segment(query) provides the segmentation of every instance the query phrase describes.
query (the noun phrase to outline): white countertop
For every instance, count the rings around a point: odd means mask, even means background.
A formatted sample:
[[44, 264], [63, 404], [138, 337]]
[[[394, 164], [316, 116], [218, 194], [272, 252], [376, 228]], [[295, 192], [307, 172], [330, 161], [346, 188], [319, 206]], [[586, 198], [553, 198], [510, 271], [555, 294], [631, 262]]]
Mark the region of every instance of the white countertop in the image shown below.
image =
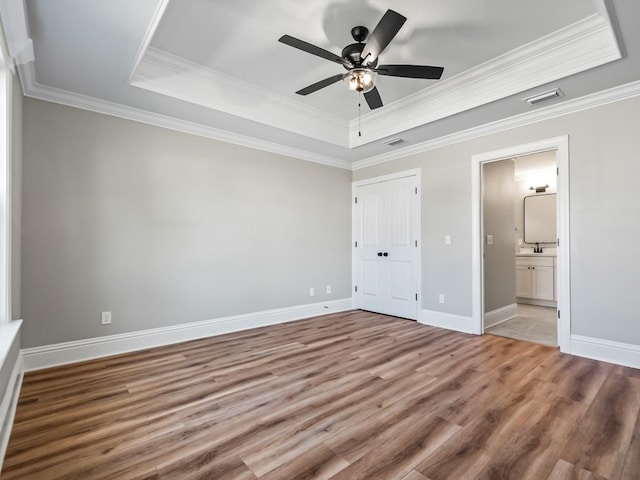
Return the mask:
[[554, 252], [548, 253], [544, 252], [542, 253], [516, 253], [517, 258], [518, 257], [556, 257], [558, 253]]

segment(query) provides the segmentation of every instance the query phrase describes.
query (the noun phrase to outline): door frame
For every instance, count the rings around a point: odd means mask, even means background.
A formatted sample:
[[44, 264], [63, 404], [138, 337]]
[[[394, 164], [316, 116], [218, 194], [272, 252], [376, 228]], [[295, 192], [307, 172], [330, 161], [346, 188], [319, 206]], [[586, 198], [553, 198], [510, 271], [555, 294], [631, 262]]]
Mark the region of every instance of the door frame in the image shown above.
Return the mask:
[[472, 332], [476, 334], [484, 334], [484, 267], [482, 262], [484, 251], [482, 209], [483, 180], [481, 172], [483, 164], [546, 151], [555, 151], [558, 170], [557, 199], [557, 232], [560, 243], [557, 249], [557, 310], [561, 313], [558, 322], [558, 341], [561, 353], [570, 353], [571, 342], [570, 261], [570, 240], [569, 143], [569, 135], [566, 135], [514, 146], [474, 155], [471, 159], [472, 195]]
[[421, 210], [422, 208], [422, 192], [421, 187], [422, 183], [421, 168], [415, 168], [376, 177], [369, 178], [352, 182], [352, 195], [351, 199], [352, 211], [352, 239], [351, 243], [352, 253], [352, 307], [356, 309], [355, 300], [356, 302], [354, 287], [357, 281], [356, 274], [356, 260], [355, 243], [358, 231], [358, 226], [356, 223], [356, 205], [354, 200], [356, 196], [356, 188], [364, 186], [378, 184], [410, 177], [415, 177], [417, 184], [417, 211], [413, 213], [414, 228], [415, 228], [417, 244], [416, 253], [417, 256], [416, 289], [418, 297], [416, 303], [415, 319], [419, 320], [422, 303], [422, 218]]

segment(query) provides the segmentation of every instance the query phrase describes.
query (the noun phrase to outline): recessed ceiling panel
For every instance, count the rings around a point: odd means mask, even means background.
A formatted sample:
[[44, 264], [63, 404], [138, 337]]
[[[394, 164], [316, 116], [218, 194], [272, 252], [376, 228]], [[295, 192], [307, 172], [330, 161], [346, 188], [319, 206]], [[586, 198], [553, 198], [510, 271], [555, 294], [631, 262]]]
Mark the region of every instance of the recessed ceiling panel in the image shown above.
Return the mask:
[[[25, 95], [140, 121], [331, 165], [357, 168], [401, 157], [446, 138], [467, 138], [469, 132], [561, 114], [598, 99], [619, 98], [607, 89], [634, 96], [640, 75], [640, 32], [637, 28], [640, 2], [621, 0], [399, 0], [392, 2], [366, 0], [293, 2], [289, 0], [55, 0], [7, 0], [0, 3], [0, 17], [10, 54], [16, 63]], [[351, 39], [349, 30], [357, 24], [372, 29], [389, 7], [409, 18], [381, 57], [381, 62], [438, 65], [446, 68], [440, 82], [379, 76], [377, 83], [385, 107], [370, 111], [362, 100], [362, 118], [358, 122], [358, 97], [339, 82], [303, 98], [294, 91], [345, 70], [341, 66], [277, 42], [280, 35], [289, 34], [338, 54]], [[522, 98], [559, 87], [564, 97], [531, 107]], [[398, 136], [405, 142], [390, 148], [383, 141]]]
[[[363, 25], [372, 30], [387, 9], [392, 8], [409, 19], [380, 58], [383, 63], [436, 65], [445, 67], [443, 80], [595, 13], [595, 5], [589, 0], [539, 0], [535, 1], [493, 0], [433, 0], [384, 2], [367, 0], [336, 2], [326, 1], [294, 2], [283, 0], [235, 0], [231, 2], [212, 2], [208, 0], [171, 0], [151, 43], [153, 47], [285, 96], [344, 119], [353, 119], [358, 115], [357, 96], [338, 83], [303, 98], [293, 93], [326, 77], [345, 71], [343, 67], [284, 45], [277, 41], [281, 35], [288, 34], [324, 48], [339, 55], [343, 47], [354, 42], [349, 32], [353, 26]], [[436, 83], [428, 80], [384, 77], [378, 79], [379, 90], [386, 105]]]

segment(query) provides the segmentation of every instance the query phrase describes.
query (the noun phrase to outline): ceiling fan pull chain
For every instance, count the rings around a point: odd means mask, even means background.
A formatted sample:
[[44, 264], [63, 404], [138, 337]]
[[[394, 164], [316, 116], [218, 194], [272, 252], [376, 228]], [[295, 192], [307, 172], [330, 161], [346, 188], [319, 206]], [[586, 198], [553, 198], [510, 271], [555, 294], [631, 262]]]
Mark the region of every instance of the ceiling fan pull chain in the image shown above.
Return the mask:
[[359, 127], [358, 136], [361, 137], [361, 99], [362, 95], [361, 92], [358, 92], [359, 96], [358, 109], [358, 125]]

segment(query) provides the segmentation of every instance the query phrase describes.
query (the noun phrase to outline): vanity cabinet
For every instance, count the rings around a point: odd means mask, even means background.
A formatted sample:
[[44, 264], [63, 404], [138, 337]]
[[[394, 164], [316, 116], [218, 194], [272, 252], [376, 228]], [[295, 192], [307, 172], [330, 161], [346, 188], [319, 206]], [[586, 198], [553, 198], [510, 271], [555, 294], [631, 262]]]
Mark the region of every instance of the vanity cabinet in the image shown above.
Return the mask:
[[556, 256], [537, 257], [533, 256], [516, 256], [516, 296], [520, 299], [528, 299], [546, 301], [556, 301], [555, 286], [555, 282]]

